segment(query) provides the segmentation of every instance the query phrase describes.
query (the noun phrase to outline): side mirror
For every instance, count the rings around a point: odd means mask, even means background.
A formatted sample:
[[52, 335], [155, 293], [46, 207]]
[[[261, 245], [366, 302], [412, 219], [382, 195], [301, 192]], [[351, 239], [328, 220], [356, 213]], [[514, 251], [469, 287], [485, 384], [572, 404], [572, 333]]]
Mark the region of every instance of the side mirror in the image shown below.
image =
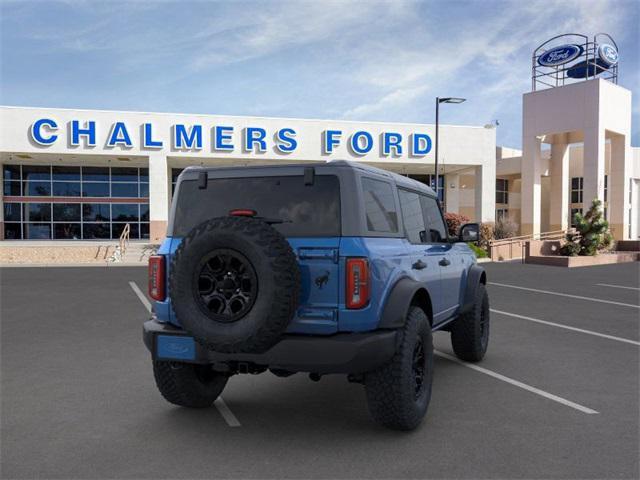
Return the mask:
[[467, 242], [471, 242], [475, 243], [479, 241], [480, 237], [480, 225], [477, 223], [469, 223], [464, 225], [460, 228], [459, 237], [459, 241], [467, 243]]

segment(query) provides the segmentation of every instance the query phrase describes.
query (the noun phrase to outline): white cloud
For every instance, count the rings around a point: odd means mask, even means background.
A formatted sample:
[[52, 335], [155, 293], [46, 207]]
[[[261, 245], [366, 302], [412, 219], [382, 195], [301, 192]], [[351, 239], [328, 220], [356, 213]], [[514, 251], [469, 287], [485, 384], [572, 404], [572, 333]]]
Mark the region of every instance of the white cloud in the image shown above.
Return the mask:
[[[64, 3], [14, 2], [3, 2], [3, 25], [10, 19], [16, 46], [37, 44], [38, 54], [57, 55], [59, 68], [82, 68], [82, 59], [96, 60], [113, 77], [132, 78], [118, 83], [131, 99], [141, 100], [136, 108], [163, 109], [169, 101], [172, 109], [197, 108], [217, 108], [222, 101], [231, 113], [288, 114], [320, 117], [332, 116], [360, 120], [426, 121], [436, 95], [456, 95], [470, 98], [464, 107], [447, 110], [447, 118], [483, 125], [498, 115], [518, 119], [521, 94], [529, 88], [531, 52], [541, 42], [559, 33], [575, 31], [591, 35], [599, 31], [610, 31], [615, 37], [628, 35], [629, 16], [633, 8], [637, 19], [638, 2], [605, 0], [447, 1], [351, 1], [203, 2], [129, 1], [90, 2], [83, 0], [68, 0]], [[214, 87], [206, 85], [206, 79], [221, 79]], [[627, 48], [620, 57], [638, 54]], [[519, 124], [508, 127], [518, 136]], [[633, 72], [621, 72], [625, 79], [632, 78]], [[108, 93], [110, 85], [106, 84], [101, 89]]]
[[[391, 110], [401, 109], [428, 91], [434, 97], [444, 88], [448, 92], [465, 83], [461, 78], [475, 79], [477, 86], [472, 92], [482, 104], [482, 97], [492, 97], [490, 116], [494, 115], [499, 106], [524, 92], [523, 86], [527, 85], [531, 54], [534, 48], [543, 41], [560, 33], [576, 31], [591, 35], [600, 31], [617, 32], [626, 13], [614, 0], [603, 1], [563, 0], [559, 1], [510, 2], [492, 17], [461, 19], [458, 32], [444, 32], [436, 25], [426, 24], [429, 28], [421, 30], [414, 24], [409, 27], [420, 33], [412, 38], [413, 42], [406, 42], [404, 38], [379, 40], [373, 41], [378, 47], [378, 56], [389, 59], [381, 64], [375, 60], [359, 64], [353, 76], [354, 81], [374, 88], [375, 97], [345, 111], [344, 118], [365, 119], [369, 116], [379, 116]], [[483, 2], [488, 12], [497, 7], [497, 3]]]

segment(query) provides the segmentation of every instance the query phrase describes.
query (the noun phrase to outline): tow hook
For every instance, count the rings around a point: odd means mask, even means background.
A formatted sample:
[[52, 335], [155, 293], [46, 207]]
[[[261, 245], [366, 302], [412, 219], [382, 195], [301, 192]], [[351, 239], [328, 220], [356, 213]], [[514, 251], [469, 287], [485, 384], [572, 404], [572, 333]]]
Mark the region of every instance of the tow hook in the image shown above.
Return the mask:
[[309, 379], [315, 382], [316, 382], [320, 381], [321, 377], [321, 375], [317, 373], [310, 373], [309, 375]]

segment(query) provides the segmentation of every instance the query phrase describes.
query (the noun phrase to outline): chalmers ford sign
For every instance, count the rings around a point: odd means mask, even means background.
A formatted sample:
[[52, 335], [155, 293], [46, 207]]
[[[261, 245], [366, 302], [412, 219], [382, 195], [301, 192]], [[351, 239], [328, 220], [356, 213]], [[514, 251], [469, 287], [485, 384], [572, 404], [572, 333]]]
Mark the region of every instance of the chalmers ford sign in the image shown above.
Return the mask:
[[[296, 129], [286, 125], [271, 132], [259, 126], [241, 128], [227, 125], [209, 125], [176, 123], [170, 126], [169, 131], [161, 131], [154, 123], [131, 124], [131, 122], [116, 121], [108, 125], [100, 125], [94, 120], [74, 120], [64, 123], [52, 118], [38, 118], [30, 126], [29, 131], [30, 139], [37, 145], [45, 148], [60, 142], [66, 142], [71, 147], [92, 148], [99, 143], [107, 148], [120, 148], [124, 150], [136, 147], [147, 150], [191, 151], [263, 153], [269, 150], [282, 155], [295, 153], [299, 145]], [[345, 144], [353, 155], [362, 156], [379, 151], [382, 156], [393, 156], [406, 155], [420, 157], [427, 155], [432, 150], [432, 140], [428, 134], [421, 132], [405, 134], [389, 131], [376, 135], [366, 130], [358, 130], [347, 135], [341, 129], [325, 129], [318, 133], [321, 137], [322, 150], [319, 154], [329, 155], [341, 145]]]

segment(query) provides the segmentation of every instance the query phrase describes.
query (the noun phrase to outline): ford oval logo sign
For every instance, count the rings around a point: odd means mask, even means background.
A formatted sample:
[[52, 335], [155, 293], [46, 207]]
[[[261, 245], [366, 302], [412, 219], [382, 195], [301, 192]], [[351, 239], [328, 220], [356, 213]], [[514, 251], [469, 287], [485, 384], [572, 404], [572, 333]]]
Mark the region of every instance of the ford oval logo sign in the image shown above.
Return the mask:
[[598, 55], [599, 59], [610, 67], [614, 65], [618, 62], [618, 53], [617, 49], [613, 46], [609, 44], [601, 44], [598, 49]]
[[538, 61], [539, 65], [544, 66], [551, 67], [565, 64], [575, 59], [581, 55], [583, 51], [583, 47], [572, 44], [565, 44], [548, 50], [538, 57]]
[[177, 355], [181, 355], [185, 354], [189, 351], [189, 347], [188, 346], [175, 343], [169, 343], [167, 346], [168, 351], [173, 354]]

